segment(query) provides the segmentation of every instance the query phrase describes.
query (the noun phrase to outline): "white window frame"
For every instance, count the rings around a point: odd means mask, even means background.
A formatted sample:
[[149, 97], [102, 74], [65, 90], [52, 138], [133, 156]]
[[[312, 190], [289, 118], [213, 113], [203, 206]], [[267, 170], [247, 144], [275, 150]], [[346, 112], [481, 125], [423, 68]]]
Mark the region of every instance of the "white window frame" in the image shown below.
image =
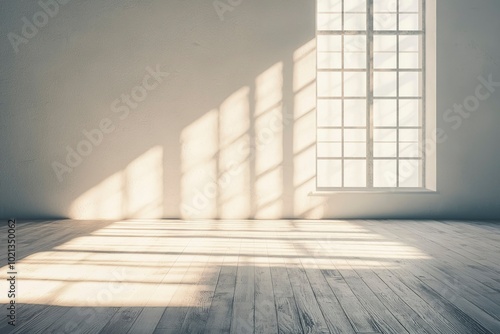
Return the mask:
[[[367, 75], [371, 77], [367, 81], [367, 122], [366, 126], [368, 133], [366, 159], [367, 163], [366, 172], [366, 187], [354, 187], [344, 186], [344, 166], [345, 155], [339, 158], [342, 162], [342, 186], [324, 186], [318, 183], [318, 162], [321, 158], [318, 154], [318, 140], [316, 147], [316, 192], [425, 192], [437, 190], [436, 169], [436, 153], [437, 149], [436, 130], [436, 120], [437, 116], [436, 109], [436, 0], [420, 0], [421, 12], [423, 16], [421, 34], [423, 39], [422, 64], [422, 93], [421, 134], [419, 142], [422, 162], [419, 168], [420, 178], [419, 187], [405, 187], [399, 186], [400, 174], [397, 175], [398, 181], [396, 187], [374, 187], [373, 182], [373, 152], [369, 151], [373, 149], [373, 66], [373, 45], [367, 46]], [[373, 4], [375, 0], [367, 0], [367, 22], [366, 33], [367, 45], [373, 42]], [[398, 22], [397, 37], [406, 32], [399, 30]], [[396, 159], [397, 168], [399, 173], [399, 154]], [[326, 32], [316, 29], [317, 36]], [[346, 30], [341, 30], [339, 34], [345, 34]], [[342, 62], [342, 72], [346, 69]], [[398, 141], [399, 139], [399, 120], [398, 122]], [[344, 16], [344, 6], [341, 12]], [[316, 94], [317, 102], [320, 97]], [[400, 70], [397, 66], [396, 73]], [[342, 136], [342, 148], [344, 142]], [[317, 16], [320, 11], [316, 10]], [[396, 99], [400, 99], [399, 94]], [[344, 96], [342, 92], [342, 101]]]

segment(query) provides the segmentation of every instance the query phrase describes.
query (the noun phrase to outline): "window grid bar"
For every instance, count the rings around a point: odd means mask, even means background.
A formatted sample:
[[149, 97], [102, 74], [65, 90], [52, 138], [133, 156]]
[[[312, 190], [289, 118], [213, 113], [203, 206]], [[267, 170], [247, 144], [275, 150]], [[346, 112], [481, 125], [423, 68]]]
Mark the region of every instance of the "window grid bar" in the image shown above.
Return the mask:
[[[341, 146], [341, 154], [342, 158], [341, 165], [341, 186], [345, 188], [344, 178], [345, 180], [345, 167], [344, 169], [345, 163], [344, 159], [345, 151], [345, 131], [344, 127], [345, 121], [345, 98], [344, 100], [345, 94], [345, 86], [344, 82], [345, 74], [344, 67], [345, 69], [345, 35], [341, 35], [341, 40], [342, 60], [341, 58], [342, 66], [342, 71], [341, 78], [342, 86], [341, 90], [342, 94], [341, 107], [341, 125], [342, 123], [341, 137], [342, 141]], [[342, 9], [341, 25], [342, 31], [344, 31], [345, 25], [345, 15], [344, 11], [345, 5], [345, 0], [343, 0], [341, 5]]]
[[[318, 114], [318, 110], [317, 106], [318, 104], [316, 101], [316, 116], [316, 132], [315, 130], [316, 138], [315, 153], [316, 157], [315, 166], [315, 176], [316, 174], [315, 181], [316, 189], [320, 188], [319, 187], [318, 180], [318, 174], [319, 176], [318, 169], [318, 147], [317, 143], [318, 135], [318, 129], [319, 121]], [[319, 11], [317, 7], [318, 5], [317, 1], [316, 0], [315, 15], [315, 24], [316, 36], [315, 40], [316, 62], [316, 71], [318, 71], [319, 56], [318, 45], [318, 34], [319, 36], [317, 23], [318, 21]], [[315, 90], [316, 98], [318, 101], [317, 73], [316, 72], [316, 85]]]
[[[400, 102], [399, 104], [400, 90], [400, 57], [399, 53], [400, 51], [400, 41], [399, 34], [396, 38], [396, 65], [397, 69], [396, 80], [396, 94], [397, 98], [396, 105], [396, 122], [397, 126], [396, 133], [397, 138], [396, 141], [396, 153], [397, 157], [396, 166], [396, 187], [400, 187], [400, 171], [399, 162], [400, 142], [399, 144], [400, 138], [400, 132], [399, 125], [400, 127], [399, 116], [399, 108]], [[396, 1], [396, 29], [399, 33], [400, 28], [399, 11], [399, 1]]]
[[[318, 30], [317, 33], [319, 35], [365, 35], [370, 32], [367, 30], [352, 30], [348, 31], [340, 30]], [[387, 31], [370, 31], [374, 35], [423, 35], [425, 31], [421, 30], [409, 31], [402, 30], [396, 31], [398, 30], [391, 30]]]
[[[343, 98], [340, 96], [318, 96], [317, 99], [322, 100], [339, 100]], [[380, 96], [381, 97], [373, 97], [373, 100], [396, 100], [397, 98], [393, 96], [384, 97]], [[401, 100], [422, 100], [422, 97], [418, 97], [402, 96], [398, 99]], [[367, 100], [367, 97], [360, 97], [352, 96], [354, 97], [349, 97], [346, 99], [361, 100]]]
[[416, 193], [426, 193], [428, 190], [416, 187], [398, 187], [400, 188], [392, 187], [375, 187], [370, 189], [357, 187], [349, 187], [345, 188], [333, 187], [318, 187], [317, 190], [319, 192], [345, 192], [347, 191], [365, 193], [379, 193], [394, 192], [399, 193], [403, 192]]
[[[321, 14], [342, 14], [341, 12], [337, 11], [322, 11], [317, 13]], [[394, 14], [394, 12], [388, 11], [374, 11], [374, 14], [385, 14], [389, 13]], [[418, 12], [410, 11], [400, 11], [400, 13], [405, 14], [419, 14]], [[359, 11], [350, 11], [347, 13], [352, 14], [365, 14], [365, 12]]]
[[[340, 130], [344, 128], [345, 129], [366, 129], [366, 126], [319, 126], [316, 128], [321, 129], [336, 129]], [[420, 126], [406, 126], [404, 127], [399, 127], [402, 129], [407, 129], [409, 130], [414, 129], [419, 130], [423, 128]], [[396, 127], [392, 126], [373, 126], [374, 129], [396, 129]]]
[[373, 188], [373, 130], [372, 126], [373, 122], [373, 97], [374, 93], [373, 78], [373, 74], [372, 70], [374, 66], [373, 59], [373, 0], [368, 0], [367, 3], [367, 123], [367, 130], [366, 173], [366, 188]]
[[[348, 68], [344, 69], [340, 68], [336, 69], [320, 68], [318, 68], [317, 72], [340, 72], [344, 71], [349, 72], [364, 72], [368, 69], [356, 68]], [[401, 71], [408, 72], [421, 72], [424, 70], [420, 69], [407, 69], [403, 68], [399, 69], [395, 68], [396, 69], [373, 69], [373, 72], [397, 72], [401, 70]]]
[[[426, 186], [426, 136], [426, 96], [426, 73], [427, 72], [423, 71], [421, 80], [422, 82], [422, 92], [421, 90], [422, 98], [422, 104], [419, 110], [422, 114], [421, 116], [422, 124], [422, 137], [420, 141], [422, 144], [421, 148], [423, 161], [421, 168], [420, 176], [422, 179], [422, 187], [425, 188]], [[421, 46], [422, 50], [421, 54], [422, 58], [422, 68], [426, 68], [426, 28], [426, 0], [421, 0], [419, 5], [421, 6], [422, 25], [422, 29], [424, 33], [422, 35], [422, 44]]]
[[[366, 160], [366, 157], [342, 157], [338, 156], [340, 157], [317, 157], [318, 160]], [[399, 160], [422, 160], [422, 157], [400, 157]], [[396, 157], [377, 157], [373, 159], [376, 160], [397, 160]]]

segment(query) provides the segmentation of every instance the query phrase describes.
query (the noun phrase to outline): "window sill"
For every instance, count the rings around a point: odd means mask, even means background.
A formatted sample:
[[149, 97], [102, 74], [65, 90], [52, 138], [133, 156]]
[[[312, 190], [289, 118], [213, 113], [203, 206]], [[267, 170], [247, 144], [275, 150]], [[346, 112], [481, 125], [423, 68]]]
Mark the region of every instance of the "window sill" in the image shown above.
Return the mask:
[[360, 189], [342, 189], [322, 190], [318, 190], [310, 192], [307, 196], [320, 196], [343, 195], [355, 194], [384, 195], [388, 195], [392, 194], [396, 195], [407, 194], [421, 194], [436, 195], [440, 193], [436, 190], [424, 189], [414, 189], [410, 188], [406, 189], [397, 189], [391, 188], [389, 189], [378, 189], [374, 190]]

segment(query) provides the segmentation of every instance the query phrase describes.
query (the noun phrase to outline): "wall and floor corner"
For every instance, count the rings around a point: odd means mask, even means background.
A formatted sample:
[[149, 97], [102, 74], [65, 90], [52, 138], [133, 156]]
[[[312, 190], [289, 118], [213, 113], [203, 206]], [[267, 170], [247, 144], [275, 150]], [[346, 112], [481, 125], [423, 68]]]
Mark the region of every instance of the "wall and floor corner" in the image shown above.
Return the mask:
[[[500, 82], [499, 1], [439, 0], [437, 6], [437, 127], [443, 130], [446, 139], [438, 145], [437, 194], [338, 194], [327, 197], [307, 196], [314, 188], [314, 65], [315, 1], [291, 0], [226, 2], [222, 1], [106, 1], [20, 1], [8, 0], [0, 3], [0, 216], [26, 218], [62, 217], [83, 218], [163, 217], [169, 218], [405, 218], [494, 219], [500, 217], [500, 203], [498, 199], [500, 160], [497, 153], [500, 140], [500, 87], [483, 84], [489, 80]], [[464, 105], [464, 111], [455, 113], [456, 105]]]

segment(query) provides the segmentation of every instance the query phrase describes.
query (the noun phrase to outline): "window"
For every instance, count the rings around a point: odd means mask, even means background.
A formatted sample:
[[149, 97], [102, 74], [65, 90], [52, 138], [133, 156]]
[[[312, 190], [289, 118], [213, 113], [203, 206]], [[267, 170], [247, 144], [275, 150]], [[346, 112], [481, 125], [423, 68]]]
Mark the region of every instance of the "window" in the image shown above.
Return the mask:
[[317, 0], [317, 190], [410, 190], [435, 188], [435, 145], [431, 134], [435, 133], [435, 54], [435, 2], [432, 9], [429, 0]]

